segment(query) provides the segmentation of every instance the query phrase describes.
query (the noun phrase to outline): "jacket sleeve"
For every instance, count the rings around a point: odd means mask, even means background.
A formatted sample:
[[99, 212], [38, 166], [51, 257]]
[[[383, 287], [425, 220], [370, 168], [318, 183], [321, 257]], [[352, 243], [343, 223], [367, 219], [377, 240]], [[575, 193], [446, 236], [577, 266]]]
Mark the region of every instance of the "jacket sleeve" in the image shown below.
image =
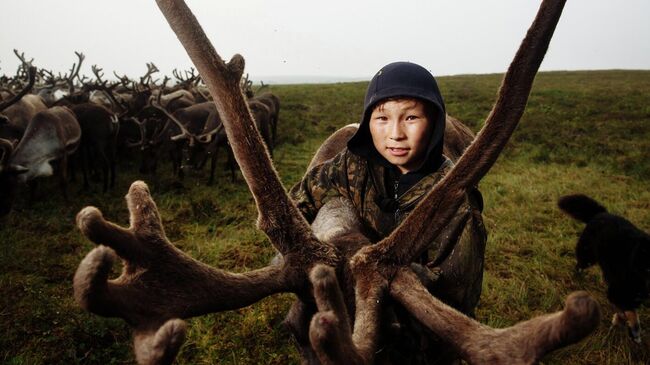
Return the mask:
[[347, 163], [348, 153], [346, 148], [333, 158], [319, 165], [315, 166], [306, 173], [300, 182], [296, 183], [289, 191], [289, 195], [308, 222], [311, 223], [322, 206], [333, 197], [342, 196], [349, 197], [348, 189], [349, 185], [347, 170]]

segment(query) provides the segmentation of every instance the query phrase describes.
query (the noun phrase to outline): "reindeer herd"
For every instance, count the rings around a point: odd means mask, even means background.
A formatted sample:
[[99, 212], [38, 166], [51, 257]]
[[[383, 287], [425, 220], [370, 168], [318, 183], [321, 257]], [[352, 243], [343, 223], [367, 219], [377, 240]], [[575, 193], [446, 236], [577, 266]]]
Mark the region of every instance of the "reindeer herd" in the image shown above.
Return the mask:
[[[114, 186], [118, 161], [131, 160], [138, 155], [140, 161], [139, 172], [149, 175], [156, 174], [158, 163], [164, 160], [171, 161], [173, 174], [177, 179], [182, 180], [186, 169], [201, 170], [210, 161], [208, 184], [214, 184], [215, 169], [219, 150], [227, 154], [232, 181], [237, 167], [217, 109], [201, 79], [194, 69], [187, 71], [173, 70], [174, 83], [167, 75], [162, 80], [153, 77], [160, 71], [153, 63], [146, 63], [146, 73], [135, 79], [114, 73], [115, 81], [105, 79], [102, 68], [92, 65], [93, 77], [78, 74], [86, 56], [82, 53], [75, 52], [77, 59], [68, 72], [63, 74], [35, 67], [33, 59], [28, 60], [23, 53], [13, 50], [21, 62], [14, 76], [0, 76], [0, 215], [10, 212], [16, 189], [23, 185], [28, 186], [33, 200], [39, 178], [57, 175], [63, 195], [67, 200], [67, 184], [79, 168], [82, 172], [84, 190], [90, 187], [91, 176], [101, 178], [103, 192]], [[269, 92], [259, 93], [266, 85], [254, 89], [247, 75], [240, 84], [266, 147], [272, 155], [275, 144], [280, 102], [277, 96]]]

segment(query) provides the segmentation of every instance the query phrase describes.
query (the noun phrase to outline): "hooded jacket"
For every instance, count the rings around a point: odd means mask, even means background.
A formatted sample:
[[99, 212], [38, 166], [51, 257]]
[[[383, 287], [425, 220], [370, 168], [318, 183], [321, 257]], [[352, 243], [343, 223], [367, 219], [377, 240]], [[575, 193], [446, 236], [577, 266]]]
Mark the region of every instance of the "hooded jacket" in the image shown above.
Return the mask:
[[[454, 165], [442, 153], [445, 119], [444, 103], [434, 78], [426, 69], [412, 63], [400, 62], [387, 65], [375, 75], [368, 86], [359, 130], [349, 141], [347, 147], [331, 159], [312, 168], [289, 192], [296, 205], [308, 221], [312, 222], [321, 207], [330, 199], [341, 196], [351, 201], [366, 230], [365, 234], [373, 243], [389, 235], [408, 215], [417, 204]], [[419, 262], [424, 265], [441, 271], [440, 278], [428, 289], [437, 297], [446, 303], [471, 316], [481, 294], [484, 250], [487, 237], [481, 215], [480, 194], [468, 194], [450, 223], [431, 244], [429, 250]], [[368, 126], [370, 114], [379, 101], [397, 97], [416, 98], [427, 103], [434, 115], [427, 117], [435, 125], [429, 141], [425, 163], [418, 170], [403, 174], [379, 154], [374, 147]], [[401, 347], [393, 351], [401, 356], [419, 356], [424, 358], [410, 360], [406, 363], [437, 363], [448, 354], [432, 340], [421, 341], [415, 337], [411, 340], [397, 341], [394, 346]], [[436, 338], [422, 328], [421, 338]]]
[[[385, 66], [372, 78], [367, 90], [359, 128], [349, 141], [347, 147], [330, 160], [314, 167], [288, 192], [308, 222], [312, 222], [321, 207], [332, 198], [342, 196], [352, 202], [366, 230], [366, 234], [371, 241], [376, 242], [390, 234], [444, 175], [453, 167], [453, 163], [442, 154], [445, 119], [445, 106], [436, 81], [429, 71], [418, 65], [406, 62], [395, 62]], [[457, 287], [444, 289], [454, 293], [449, 296], [449, 304], [467, 313], [471, 313], [478, 300], [481, 285], [486, 234], [481, 215], [480, 194], [469, 194], [445, 232], [433, 242], [428, 254], [421, 260], [429, 266], [442, 266], [453, 253], [455, 248], [466, 247], [462, 254], [457, 251], [453, 263], [450, 267]], [[371, 112], [377, 104], [383, 100], [397, 97], [416, 98], [428, 104], [433, 115], [428, 115], [429, 120], [434, 123], [424, 165], [418, 170], [403, 174], [379, 154], [373, 145], [368, 126]], [[463, 255], [467, 255], [460, 265], [456, 260]]]

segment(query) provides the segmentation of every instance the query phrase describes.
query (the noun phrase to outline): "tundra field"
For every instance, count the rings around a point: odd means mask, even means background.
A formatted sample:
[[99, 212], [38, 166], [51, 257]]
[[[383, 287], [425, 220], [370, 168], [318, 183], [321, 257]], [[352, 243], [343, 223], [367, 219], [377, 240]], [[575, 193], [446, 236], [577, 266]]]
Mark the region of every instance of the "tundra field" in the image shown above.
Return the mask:
[[[543, 364], [650, 364], [650, 332], [643, 333], [643, 344], [635, 345], [623, 330], [609, 328], [613, 312], [605, 297], [605, 285], [597, 266], [579, 275], [574, 273], [574, 246], [583, 226], [559, 211], [555, 202], [562, 195], [580, 192], [594, 197], [614, 213], [623, 215], [642, 229], [650, 232], [650, 71], [580, 71], [538, 73], [524, 117], [501, 157], [480, 185], [485, 201], [484, 219], [489, 233], [483, 289], [476, 319], [493, 327], [504, 327], [536, 315], [561, 309], [566, 295], [575, 290], [588, 290], [602, 306], [602, 322], [597, 331], [580, 343], [555, 352], [541, 360]], [[181, 186], [175, 183], [168, 162], [155, 177], [138, 175], [136, 161], [118, 161], [118, 180], [111, 192], [102, 195], [99, 183], [91, 191], [83, 191], [80, 179], [70, 185], [70, 200], [64, 203], [54, 178], [39, 187], [40, 201], [27, 207], [25, 189], [20, 192], [14, 210], [0, 222], [0, 358], [3, 364], [118, 364], [134, 362], [129, 328], [122, 320], [102, 318], [84, 311], [72, 299], [72, 277], [80, 261], [94, 246], [81, 236], [74, 223], [75, 214], [87, 204], [99, 207], [106, 218], [128, 226], [128, 212], [123, 198], [132, 180], [145, 179], [161, 212], [167, 236], [182, 250], [205, 263], [239, 272], [263, 266], [273, 257], [274, 251], [263, 233], [255, 228], [256, 212], [253, 200], [240, 174], [235, 183], [230, 181], [223, 156], [214, 187], [206, 186], [207, 170], [186, 176]], [[299, 356], [281, 323], [294, 296], [277, 294], [247, 308], [190, 319], [189, 335], [176, 361], [180, 364], [298, 364]], [[281, 108], [274, 162], [287, 189], [299, 180], [316, 148], [331, 132], [344, 125], [359, 121], [366, 82], [316, 85], [273, 85], [269, 89], [280, 97]], [[477, 132], [491, 108], [502, 74], [438, 77], [449, 115], [456, 116]], [[650, 310], [643, 308], [639, 311], [642, 327], [650, 328]]]

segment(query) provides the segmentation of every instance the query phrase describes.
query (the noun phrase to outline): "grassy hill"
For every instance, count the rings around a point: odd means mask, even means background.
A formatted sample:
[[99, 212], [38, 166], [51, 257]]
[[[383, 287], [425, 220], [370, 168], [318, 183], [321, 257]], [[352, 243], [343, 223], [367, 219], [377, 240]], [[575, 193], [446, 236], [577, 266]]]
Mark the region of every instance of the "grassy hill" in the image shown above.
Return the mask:
[[[568, 292], [587, 289], [602, 305], [603, 321], [597, 332], [580, 343], [543, 358], [543, 364], [650, 364], [650, 335], [646, 331], [643, 346], [634, 345], [621, 330], [608, 330], [613, 309], [607, 304], [600, 272], [595, 268], [578, 277], [573, 272], [575, 243], [582, 226], [561, 213], [555, 204], [559, 196], [580, 191], [597, 199], [615, 213], [623, 215], [646, 231], [650, 231], [650, 71], [543, 72], [537, 77], [525, 115], [503, 155], [479, 186], [485, 197], [484, 217], [489, 233], [483, 294], [476, 314], [480, 322], [502, 328], [535, 315], [560, 309]], [[72, 277], [79, 262], [94, 245], [82, 238], [74, 224], [74, 215], [85, 205], [99, 206], [106, 218], [127, 226], [128, 214], [123, 198], [132, 180], [145, 179], [162, 213], [167, 235], [178, 247], [203, 262], [226, 269], [244, 271], [265, 265], [274, 253], [264, 234], [254, 228], [257, 214], [250, 194], [240, 175], [234, 184], [220, 168], [215, 186], [206, 187], [207, 172], [187, 176], [182, 187], [174, 185], [168, 165], [157, 177], [138, 176], [136, 167], [120, 168], [116, 188], [107, 194], [81, 191], [81, 183], [73, 184], [70, 202], [62, 201], [56, 182], [45, 182], [40, 188], [40, 201], [27, 207], [25, 193], [19, 195], [16, 210], [0, 222], [0, 360], [5, 364], [117, 364], [133, 362], [129, 328], [121, 320], [101, 318], [81, 310], [72, 299]], [[293, 298], [289, 294], [271, 297], [248, 308], [191, 319], [188, 339], [177, 359], [179, 364], [278, 364], [300, 362], [289, 336], [280, 324]], [[280, 96], [282, 103], [275, 164], [287, 188], [299, 180], [315, 149], [333, 130], [359, 120], [366, 83], [273, 86], [270, 90]], [[491, 108], [502, 75], [471, 75], [439, 78], [449, 114], [462, 119], [476, 132]], [[650, 326], [650, 312], [647, 308], [640, 311], [642, 326]]]

